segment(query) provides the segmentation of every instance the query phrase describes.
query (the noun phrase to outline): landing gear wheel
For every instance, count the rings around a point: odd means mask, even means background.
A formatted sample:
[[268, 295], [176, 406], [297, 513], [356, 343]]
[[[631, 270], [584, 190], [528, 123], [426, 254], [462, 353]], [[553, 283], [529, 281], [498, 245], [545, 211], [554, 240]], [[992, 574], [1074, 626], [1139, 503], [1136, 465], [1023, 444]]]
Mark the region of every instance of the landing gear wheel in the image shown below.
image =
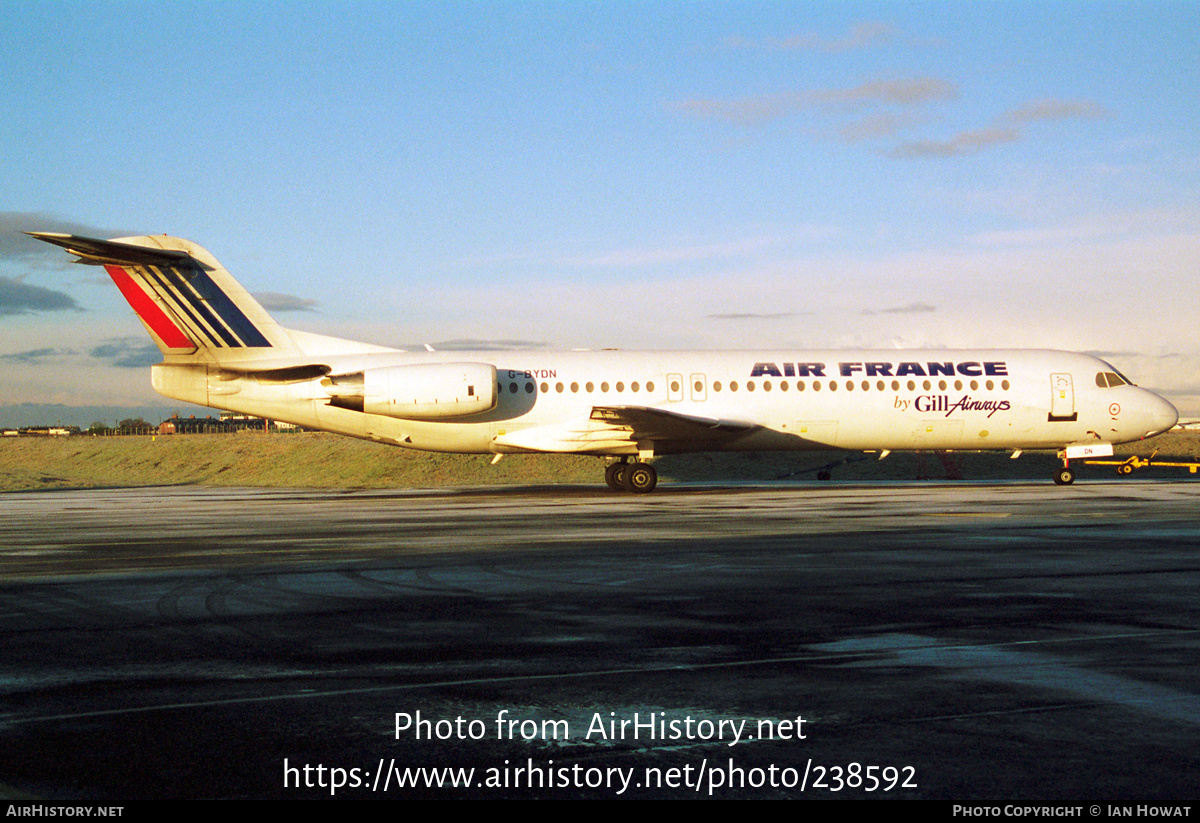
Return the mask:
[[608, 487], [615, 491], [625, 491], [626, 487], [624, 483], [625, 474], [630, 465], [625, 462], [619, 462], [608, 465], [605, 470], [605, 480]]
[[817, 472], [816, 478], [820, 481], [827, 481], [831, 480], [831, 473], [826, 470], [822, 470]]
[[637, 493], [650, 493], [657, 485], [657, 473], [653, 466], [646, 463], [639, 462], [630, 465], [624, 475], [624, 483], [628, 490]]
[[1133, 473], [1134, 469], [1133, 465], [1127, 464], [1123, 464], [1118, 466], [1116, 470], [1119, 475], [1127, 476]]
[[1075, 478], [1075, 474], [1073, 470], [1065, 467], [1058, 470], [1054, 478], [1054, 482], [1059, 485], [1069, 485], [1073, 483]]

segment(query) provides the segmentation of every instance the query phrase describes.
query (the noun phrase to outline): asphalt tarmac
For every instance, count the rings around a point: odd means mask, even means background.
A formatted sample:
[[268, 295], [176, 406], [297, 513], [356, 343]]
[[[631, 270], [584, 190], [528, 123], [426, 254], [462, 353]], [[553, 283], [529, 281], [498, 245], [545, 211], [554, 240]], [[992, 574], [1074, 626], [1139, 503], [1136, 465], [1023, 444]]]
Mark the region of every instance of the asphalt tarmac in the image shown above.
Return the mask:
[[673, 485], [642, 497], [573, 486], [424, 492], [254, 490], [183, 487], [4, 494], [0, 502], [0, 795], [109, 804], [146, 798], [677, 797], [927, 798], [962, 802], [1181, 803], [1200, 794], [1200, 483], [1127, 480], [1065, 486], [1037, 483]]

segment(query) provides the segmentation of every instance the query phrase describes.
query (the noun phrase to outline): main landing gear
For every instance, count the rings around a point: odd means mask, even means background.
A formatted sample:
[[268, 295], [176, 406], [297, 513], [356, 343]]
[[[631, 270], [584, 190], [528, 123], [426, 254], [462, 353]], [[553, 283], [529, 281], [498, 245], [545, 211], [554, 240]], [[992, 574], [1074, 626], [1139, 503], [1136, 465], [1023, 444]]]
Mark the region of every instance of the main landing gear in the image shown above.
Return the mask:
[[636, 493], [649, 493], [657, 486], [657, 472], [650, 464], [639, 462], [630, 463], [623, 459], [622, 461], [611, 464], [605, 469], [605, 481], [609, 488], [615, 491], [630, 491]]

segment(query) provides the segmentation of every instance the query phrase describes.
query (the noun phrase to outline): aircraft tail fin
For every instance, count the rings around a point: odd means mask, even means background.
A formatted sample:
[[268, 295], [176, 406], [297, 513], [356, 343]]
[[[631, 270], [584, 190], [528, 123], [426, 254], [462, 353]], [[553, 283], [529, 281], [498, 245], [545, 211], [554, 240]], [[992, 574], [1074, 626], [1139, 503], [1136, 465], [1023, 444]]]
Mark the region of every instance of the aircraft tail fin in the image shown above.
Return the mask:
[[50, 232], [28, 232], [33, 237], [61, 247], [77, 257], [77, 262], [104, 267], [164, 355], [189, 355], [205, 349], [218, 361], [227, 355], [243, 360], [268, 355], [275, 357], [295, 351], [295, 343], [256, 300], [204, 248], [184, 239], [160, 235], [104, 240]]

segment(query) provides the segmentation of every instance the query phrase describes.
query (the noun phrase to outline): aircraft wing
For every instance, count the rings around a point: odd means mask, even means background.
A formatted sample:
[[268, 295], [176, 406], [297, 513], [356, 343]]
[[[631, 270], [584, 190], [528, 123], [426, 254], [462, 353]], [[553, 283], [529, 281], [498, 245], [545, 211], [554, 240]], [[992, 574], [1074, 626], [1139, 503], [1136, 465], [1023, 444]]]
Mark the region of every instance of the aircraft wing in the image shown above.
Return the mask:
[[758, 428], [756, 424], [687, 415], [655, 408], [629, 406], [595, 406], [588, 417], [510, 432], [500, 430], [492, 439], [496, 446], [535, 452], [610, 454], [628, 454], [641, 443], [653, 443], [655, 453], [719, 449]]
[[757, 424], [690, 415], [654, 408], [634, 406], [594, 406], [590, 416], [590, 420], [614, 426], [627, 427], [632, 431], [630, 439], [634, 441], [651, 441], [664, 444], [676, 442], [723, 444], [736, 439], [757, 428]]

